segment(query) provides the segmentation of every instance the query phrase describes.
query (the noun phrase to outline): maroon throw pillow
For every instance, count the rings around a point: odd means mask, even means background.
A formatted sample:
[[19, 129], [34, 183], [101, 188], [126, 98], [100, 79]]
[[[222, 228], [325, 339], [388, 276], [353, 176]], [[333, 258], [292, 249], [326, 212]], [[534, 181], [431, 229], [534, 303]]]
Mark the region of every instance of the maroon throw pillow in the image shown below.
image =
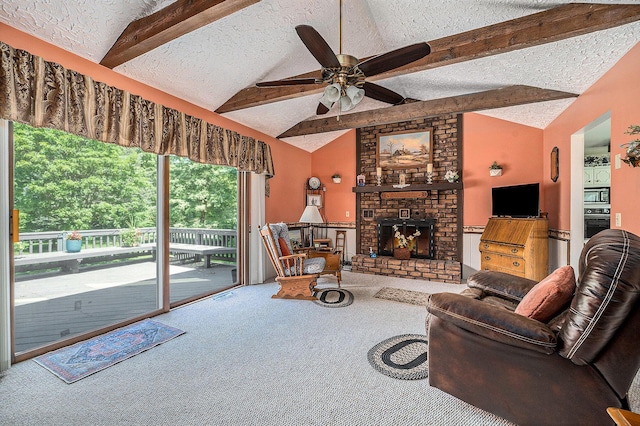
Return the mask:
[[520, 314], [545, 323], [552, 319], [571, 299], [576, 288], [574, 269], [569, 265], [558, 268], [554, 271], [536, 285], [528, 292], [515, 309], [515, 313]]
[[285, 239], [281, 237], [279, 239], [278, 237], [278, 242], [282, 256], [288, 256], [292, 254], [289, 249]]

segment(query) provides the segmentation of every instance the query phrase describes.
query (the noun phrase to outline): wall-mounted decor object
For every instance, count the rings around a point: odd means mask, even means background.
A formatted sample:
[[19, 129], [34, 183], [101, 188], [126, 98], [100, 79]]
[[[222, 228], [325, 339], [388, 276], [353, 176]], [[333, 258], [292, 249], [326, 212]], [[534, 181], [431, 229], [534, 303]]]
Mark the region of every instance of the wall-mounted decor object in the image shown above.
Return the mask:
[[314, 190], [319, 189], [319, 188], [321, 184], [320, 180], [316, 177], [310, 177], [308, 181], [309, 188]]
[[559, 177], [559, 150], [557, 146], [552, 149], [550, 159], [550, 177], [553, 182], [557, 181]]
[[365, 176], [362, 174], [358, 175], [357, 174], [356, 181], [357, 186], [365, 186]]
[[377, 163], [379, 167], [383, 168], [400, 169], [420, 167], [432, 163], [433, 149], [433, 129], [429, 128], [416, 132], [408, 132], [404, 131], [378, 135]]
[[410, 219], [410, 209], [406, 209], [402, 208], [400, 209], [399, 210], [399, 218], [402, 219]]
[[333, 176], [332, 174], [332, 179], [334, 183], [339, 184], [341, 183], [341, 178], [340, 174], [336, 173]]
[[324, 200], [326, 186], [322, 184], [319, 178], [313, 176], [308, 179], [305, 185], [305, 206], [314, 206], [318, 208], [322, 217], [325, 215], [324, 208], [325, 207]]
[[374, 218], [374, 210], [372, 209], [363, 209], [362, 211], [362, 215], [363, 219], [368, 220], [373, 220]]
[[322, 196], [319, 194], [308, 194], [307, 197], [307, 205], [311, 206], [315, 206], [319, 208], [322, 208]]
[[494, 161], [489, 168], [490, 172], [490, 176], [493, 177], [501, 176], [503, 168], [496, 162], [498, 161]]

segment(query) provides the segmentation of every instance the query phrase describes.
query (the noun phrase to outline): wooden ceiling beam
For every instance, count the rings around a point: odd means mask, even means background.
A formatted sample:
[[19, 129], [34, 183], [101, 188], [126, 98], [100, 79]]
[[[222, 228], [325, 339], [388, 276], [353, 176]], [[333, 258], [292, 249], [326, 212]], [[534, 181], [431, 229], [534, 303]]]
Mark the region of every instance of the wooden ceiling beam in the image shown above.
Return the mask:
[[[432, 50], [431, 54], [422, 59], [397, 69], [368, 78], [367, 81], [375, 81], [485, 57], [558, 41], [577, 36], [630, 23], [640, 19], [640, 5], [608, 4], [593, 4], [571, 3], [530, 15], [462, 33], [437, 39], [429, 42]], [[307, 85], [266, 88], [249, 87], [240, 91], [215, 111], [219, 113], [224, 113], [322, 92], [324, 85]], [[320, 77], [319, 70], [292, 78]]]
[[130, 23], [99, 64], [113, 68], [184, 35], [204, 26], [256, 3], [261, 0], [180, 0], [148, 16], [137, 20]]
[[425, 101], [420, 101], [407, 104], [360, 112], [340, 116], [339, 120], [334, 116], [302, 121], [276, 137], [283, 138], [335, 131], [368, 126], [373, 124], [379, 125], [442, 115], [447, 114], [454, 114], [512, 106], [577, 97], [577, 94], [521, 85], [516, 85], [503, 88], [476, 93]]

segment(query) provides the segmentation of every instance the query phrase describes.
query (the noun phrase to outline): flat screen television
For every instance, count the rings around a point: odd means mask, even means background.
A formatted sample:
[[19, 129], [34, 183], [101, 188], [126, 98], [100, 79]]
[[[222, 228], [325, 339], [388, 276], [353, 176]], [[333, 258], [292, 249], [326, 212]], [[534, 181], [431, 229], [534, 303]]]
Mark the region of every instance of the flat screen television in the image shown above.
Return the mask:
[[492, 216], [498, 216], [521, 217], [535, 217], [539, 216], [539, 183], [527, 184], [492, 188]]

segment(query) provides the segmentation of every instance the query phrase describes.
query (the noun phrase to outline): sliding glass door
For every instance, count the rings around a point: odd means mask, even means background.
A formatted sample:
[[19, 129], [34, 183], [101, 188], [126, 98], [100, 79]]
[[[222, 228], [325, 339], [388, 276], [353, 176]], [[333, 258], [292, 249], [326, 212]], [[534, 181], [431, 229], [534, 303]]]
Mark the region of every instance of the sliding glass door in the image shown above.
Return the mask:
[[177, 157], [163, 157], [75, 136], [63, 132], [0, 121], [0, 136], [0, 205], [4, 212], [15, 211], [19, 232], [14, 243], [9, 241], [10, 215], [0, 217], [2, 245], [0, 249], [1, 286], [0, 291], [0, 371], [8, 365], [97, 334], [237, 285], [244, 279], [237, 253], [247, 244], [238, 225], [239, 206], [246, 209], [248, 187], [239, 185], [239, 176], [246, 176], [231, 167], [204, 165]]
[[170, 156], [169, 161], [170, 168], [169, 229], [170, 275], [170, 299], [172, 306], [229, 288], [237, 282], [238, 214], [238, 172], [232, 167], [201, 164], [182, 157]]
[[19, 212], [19, 241], [14, 244], [14, 286], [13, 299], [14, 321], [14, 352], [18, 354], [147, 314], [159, 309], [159, 292], [156, 263], [157, 237], [156, 229], [157, 155], [87, 139], [50, 129], [35, 128], [15, 123], [13, 134], [13, 208]]

